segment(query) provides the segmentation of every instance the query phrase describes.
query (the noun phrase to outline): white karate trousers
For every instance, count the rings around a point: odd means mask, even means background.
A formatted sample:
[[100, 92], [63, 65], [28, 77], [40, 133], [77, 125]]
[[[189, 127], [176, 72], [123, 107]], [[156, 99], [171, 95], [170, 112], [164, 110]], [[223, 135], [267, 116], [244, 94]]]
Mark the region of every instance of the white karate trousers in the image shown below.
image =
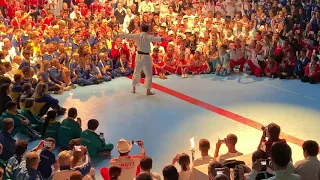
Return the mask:
[[132, 86], [135, 87], [139, 85], [140, 83], [142, 69], [144, 73], [146, 77], [145, 76], [144, 87], [147, 89], [151, 89], [152, 85], [152, 64], [151, 60], [150, 55], [138, 54], [136, 54], [135, 67], [134, 71], [133, 76]]

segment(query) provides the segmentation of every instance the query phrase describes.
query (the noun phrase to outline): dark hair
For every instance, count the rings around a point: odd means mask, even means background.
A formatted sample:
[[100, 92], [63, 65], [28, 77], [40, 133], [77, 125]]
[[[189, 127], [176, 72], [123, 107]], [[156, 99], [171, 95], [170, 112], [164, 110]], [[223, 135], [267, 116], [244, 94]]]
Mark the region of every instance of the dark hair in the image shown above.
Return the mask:
[[9, 90], [10, 86], [10, 84], [6, 83], [2, 85], [1, 84], [0, 91], [0, 95], [7, 95], [7, 91]]
[[99, 121], [95, 119], [90, 119], [87, 124], [89, 130], [96, 130], [97, 129], [99, 125]]
[[136, 180], [153, 180], [152, 175], [151, 177], [150, 173], [144, 172], [145, 173], [140, 173], [136, 178]]
[[54, 138], [49, 138], [51, 137], [44, 139], [46, 142], [51, 142], [52, 144], [56, 144], [56, 142]]
[[215, 177], [217, 174], [215, 169], [217, 168], [221, 168], [223, 167], [221, 163], [217, 161], [213, 161], [209, 163], [208, 168], [208, 174], [213, 177]]
[[14, 120], [11, 118], [4, 118], [2, 121], [2, 126], [4, 131], [7, 131], [14, 127]]
[[149, 28], [149, 26], [145, 24], [144, 23], [141, 27], [141, 31], [144, 32], [148, 32]]
[[271, 157], [274, 163], [279, 166], [282, 167], [286, 167], [290, 161], [291, 159], [292, 152], [290, 146], [285, 143], [281, 142], [276, 142], [276, 143], [272, 145], [271, 152]]
[[9, 101], [6, 105], [6, 109], [9, 110], [11, 110], [15, 107], [17, 107], [17, 103], [13, 101]]
[[202, 151], [206, 153], [208, 153], [208, 152], [210, 148], [210, 142], [206, 139], [200, 139], [199, 144], [199, 150]]
[[53, 120], [55, 120], [57, 116], [57, 112], [53, 110], [49, 111], [48, 110], [47, 117], [45, 119], [45, 121], [43, 125], [41, 133], [41, 134], [43, 138], [45, 134], [50, 121]]
[[24, 84], [23, 85], [23, 89], [26, 93], [26, 91], [30, 91], [32, 89], [32, 85], [30, 83], [26, 83]]
[[77, 115], [77, 109], [72, 107], [72, 109], [71, 107], [68, 111], [68, 117], [76, 117]]
[[110, 180], [118, 180], [119, 175], [120, 177], [121, 172], [121, 168], [117, 166], [111, 166], [109, 169]]
[[165, 167], [162, 172], [164, 179], [165, 180], [178, 180], [179, 178], [179, 174], [176, 168], [172, 165], [169, 165]]
[[27, 66], [26, 66], [22, 68], [22, 74], [24, 74], [30, 71], [31, 67]]
[[309, 156], [317, 156], [319, 152], [319, 146], [317, 142], [316, 141], [308, 140], [309, 141], [305, 141], [302, 146], [304, 152]]
[[22, 75], [20, 74], [15, 74], [14, 77], [14, 81], [16, 82], [22, 79]]
[[75, 145], [76, 146], [80, 146], [81, 144], [81, 139], [79, 138], [75, 138], [77, 139], [73, 139], [69, 141], [69, 146], [68, 144], [69, 148], [69, 149], [73, 149]]
[[187, 166], [190, 165], [190, 158], [188, 154], [183, 153], [183, 154], [180, 155], [178, 161], [179, 165], [181, 166], [183, 171], [187, 171]]
[[268, 132], [270, 136], [270, 139], [274, 141], [280, 140], [279, 139], [279, 138], [281, 130], [280, 126], [274, 123], [270, 123], [268, 126]]
[[28, 98], [25, 100], [25, 104], [24, 107], [27, 108], [31, 108], [33, 105], [34, 107], [35, 101], [33, 98]]
[[27, 151], [28, 143], [27, 141], [23, 140], [18, 140], [15, 144], [15, 156], [16, 154], [19, 158], [20, 157]]
[[144, 156], [140, 161], [140, 165], [141, 169], [147, 171], [147, 170], [151, 170], [152, 168], [153, 161], [151, 157], [147, 156]]

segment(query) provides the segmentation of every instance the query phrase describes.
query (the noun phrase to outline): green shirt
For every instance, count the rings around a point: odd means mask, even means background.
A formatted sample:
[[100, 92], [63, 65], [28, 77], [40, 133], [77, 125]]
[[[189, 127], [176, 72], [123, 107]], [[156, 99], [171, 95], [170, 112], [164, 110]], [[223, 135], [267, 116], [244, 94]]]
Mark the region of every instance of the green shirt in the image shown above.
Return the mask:
[[3, 112], [0, 118], [0, 129], [2, 130], [3, 126], [2, 128], [2, 123], [3, 119], [8, 118], [10, 118], [14, 120], [14, 128], [12, 132], [11, 133], [11, 134], [13, 137], [20, 132], [26, 134], [26, 130], [25, 126], [21, 124], [22, 119], [23, 120], [19, 115], [18, 117], [17, 113], [13, 113], [9, 111], [4, 111], [6, 112]]
[[21, 112], [21, 114], [29, 120], [32, 125], [42, 126], [43, 122], [42, 118], [41, 117], [37, 115], [32, 113], [31, 110], [27, 109], [23, 109]]
[[68, 118], [64, 120], [63, 120], [59, 129], [58, 140], [58, 141], [62, 147], [68, 147], [70, 140], [78, 138], [80, 138], [81, 134], [81, 128], [79, 124], [75, 121], [72, 119]]
[[58, 135], [60, 127], [60, 122], [58, 121], [53, 121], [49, 122], [49, 124], [45, 132], [43, 137], [41, 138], [45, 139], [49, 137], [53, 138], [57, 141], [55, 142], [58, 142]]
[[86, 130], [81, 133], [81, 144], [87, 147], [88, 152], [91, 157], [99, 156], [98, 155], [99, 153], [107, 151], [111, 151], [113, 148], [113, 144], [106, 144], [105, 141], [100, 138], [99, 135], [94, 132], [89, 130]]

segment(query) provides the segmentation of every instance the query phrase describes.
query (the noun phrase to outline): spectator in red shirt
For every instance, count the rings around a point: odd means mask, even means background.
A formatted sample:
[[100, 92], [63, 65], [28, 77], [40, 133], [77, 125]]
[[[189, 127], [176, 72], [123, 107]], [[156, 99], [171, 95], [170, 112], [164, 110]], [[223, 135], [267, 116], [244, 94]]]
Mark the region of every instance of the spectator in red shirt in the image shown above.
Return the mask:
[[7, 3], [6, 0], [0, 0], [0, 9], [2, 13], [4, 16], [5, 17], [6, 16], [5, 11], [7, 7]]
[[34, 12], [35, 11], [31, 10], [25, 15], [23, 17], [21, 11], [16, 11], [15, 13], [15, 17], [12, 19], [10, 24], [14, 27], [19, 28], [23, 26], [25, 23], [26, 25], [27, 20], [26, 20], [30, 15], [30, 14]]

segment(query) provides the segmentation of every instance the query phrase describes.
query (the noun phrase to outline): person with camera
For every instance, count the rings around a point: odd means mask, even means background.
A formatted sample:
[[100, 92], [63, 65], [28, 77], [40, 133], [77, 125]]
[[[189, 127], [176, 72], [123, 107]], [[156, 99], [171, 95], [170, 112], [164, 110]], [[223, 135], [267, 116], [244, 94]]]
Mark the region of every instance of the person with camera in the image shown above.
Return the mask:
[[304, 180], [319, 180], [320, 178], [320, 162], [317, 157], [319, 150], [319, 146], [317, 142], [310, 140], [306, 141], [305, 141], [302, 146], [305, 159], [303, 160], [297, 161], [294, 165], [295, 168], [294, 173], [299, 174], [302, 178]]
[[114, 145], [110, 143], [108, 144], [106, 143], [102, 133], [99, 135], [95, 132], [99, 125], [99, 121], [95, 119], [90, 119], [87, 124], [88, 128], [88, 129], [82, 132], [81, 135], [81, 144], [87, 147], [90, 157], [96, 157], [101, 155], [101, 156], [105, 157], [109, 157], [114, 146]]
[[[266, 180], [302, 180], [302, 179], [299, 175], [295, 174], [294, 174], [289, 170], [288, 169], [289, 164], [290, 164], [292, 152], [290, 146], [285, 143], [281, 142], [277, 142], [271, 146], [271, 156], [272, 168], [274, 171], [275, 176], [265, 179]], [[258, 159], [253, 163], [252, 170], [247, 177], [247, 180], [256, 180], [256, 178], [259, 173], [263, 168], [265, 165], [262, 164], [263, 159]]]
[[273, 176], [273, 174], [271, 174], [267, 171], [267, 167], [272, 163], [270, 163], [271, 161], [272, 160], [268, 159], [268, 154], [265, 152], [261, 150], [259, 150], [255, 151], [252, 155], [252, 161], [253, 163], [257, 161], [257, 160], [261, 160], [261, 163], [263, 167], [262, 168], [258, 173], [255, 179], [255, 180], [259, 180], [266, 179]]
[[54, 169], [57, 169], [56, 159], [55, 155], [52, 151], [55, 149], [56, 145], [56, 141], [52, 138], [46, 138], [43, 143], [43, 148], [41, 152], [40, 153], [40, 162], [38, 168], [38, 169], [41, 173], [41, 174], [45, 179], [50, 177], [52, 173], [52, 166], [54, 166]]
[[211, 161], [208, 165], [208, 172], [209, 180], [214, 180], [217, 176], [222, 175], [227, 175], [225, 176], [230, 177], [230, 172], [229, 168], [225, 167], [223, 167], [223, 166], [220, 162], [216, 161]]
[[[132, 179], [136, 177], [136, 171], [137, 167], [140, 163], [141, 160], [146, 154], [143, 141], [139, 140], [140, 141], [136, 141], [130, 142], [123, 138], [118, 141], [117, 146], [118, 151], [120, 154], [120, 156], [116, 158], [111, 159], [109, 163], [109, 166], [118, 166], [123, 169], [122, 170], [119, 180], [127, 180]], [[141, 147], [141, 151], [139, 155], [134, 155], [130, 156], [129, 154], [133, 144], [135, 144]]]
[[[243, 153], [237, 151], [235, 146], [238, 140], [237, 136], [233, 134], [229, 134], [226, 138], [222, 140], [218, 140], [215, 151], [214, 158], [218, 160], [218, 161], [223, 160], [224, 160], [235, 157], [243, 155]], [[227, 146], [228, 150], [228, 152], [219, 156], [219, 151], [222, 144], [225, 144]]]
[[[280, 126], [274, 123], [270, 123], [270, 124], [261, 128], [263, 130], [263, 134], [261, 140], [259, 144], [258, 149], [260, 149], [268, 153], [269, 158], [271, 155], [271, 148], [273, 144], [277, 142], [281, 142], [286, 143], [286, 141], [285, 139], [281, 139], [279, 138], [280, 136], [281, 130]], [[268, 140], [265, 139], [268, 138]]]
[[76, 117], [78, 116], [77, 112], [77, 109], [75, 108], [70, 108], [68, 111], [68, 117], [64, 120], [62, 122], [59, 129], [58, 138], [59, 144], [64, 148], [68, 149], [68, 147], [70, 140], [74, 139], [82, 137], [81, 136], [81, 130], [82, 132], [81, 125], [81, 119]]

